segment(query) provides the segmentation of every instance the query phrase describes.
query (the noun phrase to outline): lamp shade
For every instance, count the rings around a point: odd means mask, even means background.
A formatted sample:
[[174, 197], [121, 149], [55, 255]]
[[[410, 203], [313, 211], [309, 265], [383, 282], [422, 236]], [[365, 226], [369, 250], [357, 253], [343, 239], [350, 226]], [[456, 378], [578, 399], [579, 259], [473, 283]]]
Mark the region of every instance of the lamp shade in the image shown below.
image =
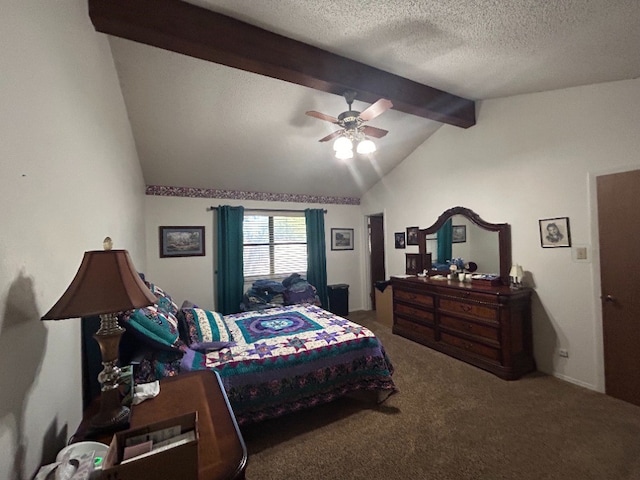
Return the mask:
[[514, 264], [511, 268], [509, 275], [509, 276], [514, 278], [517, 281], [521, 281], [524, 276], [524, 272], [522, 266], [518, 264]]
[[56, 320], [106, 314], [129, 310], [154, 304], [157, 300], [155, 296], [145, 285], [134, 266], [127, 250], [106, 250], [104, 251], [89, 251], [85, 252], [82, 262], [74, 279], [57, 303], [43, 316], [41, 320]]

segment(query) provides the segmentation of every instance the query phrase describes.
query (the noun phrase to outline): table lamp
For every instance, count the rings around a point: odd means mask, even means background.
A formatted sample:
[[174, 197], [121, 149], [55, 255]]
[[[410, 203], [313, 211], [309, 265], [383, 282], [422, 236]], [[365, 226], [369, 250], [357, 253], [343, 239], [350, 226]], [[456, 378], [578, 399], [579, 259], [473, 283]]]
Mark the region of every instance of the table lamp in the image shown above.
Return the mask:
[[100, 315], [100, 326], [94, 337], [100, 347], [103, 369], [97, 377], [101, 387], [100, 410], [90, 421], [90, 429], [97, 432], [110, 431], [126, 428], [129, 422], [129, 408], [121, 404], [119, 385], [120, 369], [117, 364], [120, 339], [125, 330], [118, 324], [117, 314], [123, 311], [139, 308], [153, 304], [157, 301], [155, 295], [149, 290], [141, 279], [126, 250], [112, 250], [112, 240], [108, 237], [103, 241], [104, 251], [86, 251], [75, 277], [60, 299], [41, 319], [46, 320], [57, 320]]
[[522, 280], [524, 276], [524, 272], [522, 266], [518, 264], [515, 264], [511, 267], [509, 275], [511, 279], [511, 287], [515, 289], [522, 288]]

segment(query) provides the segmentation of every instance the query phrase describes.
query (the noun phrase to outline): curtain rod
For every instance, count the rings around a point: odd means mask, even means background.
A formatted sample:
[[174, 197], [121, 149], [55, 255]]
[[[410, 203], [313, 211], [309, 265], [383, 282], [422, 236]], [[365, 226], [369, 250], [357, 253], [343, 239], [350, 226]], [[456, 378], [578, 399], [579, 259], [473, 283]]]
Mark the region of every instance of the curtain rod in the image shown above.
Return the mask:
[[[304, 210], [286, 209], [263, 209], [249, 208], [245, 208], [245, 210], [255, 212], [278, 212], [297, 213], [304, 212]], [[209, 211], [214, 210], [218, 210], [218, 207], [212, 206], [211, 206], [206, 209]], [[323, 209], [323, 213], [327, 213], [327, 209]]]

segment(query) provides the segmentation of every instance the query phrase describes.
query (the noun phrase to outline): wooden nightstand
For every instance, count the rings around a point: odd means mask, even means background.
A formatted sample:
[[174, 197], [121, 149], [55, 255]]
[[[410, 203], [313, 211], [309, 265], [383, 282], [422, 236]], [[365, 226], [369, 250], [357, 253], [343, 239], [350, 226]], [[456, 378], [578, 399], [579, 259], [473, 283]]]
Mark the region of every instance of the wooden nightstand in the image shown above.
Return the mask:
[[[199, 480], [244, 480], [247, 461], [247, 451], [241, 434], [217, 372], [210, 371], [197, 371], [182, 374], [178, 376], [166, 378], [160, 381], [160, 395], [132, 407], [131, 416], [131, 428], [135, 428], [197, 410], [200, 437], [198, 450], [199, 464]], [[92, 405], [85, 413], [83, 420], [72, 441], [77, 442], [88, 438], [85, 428], [96, 407]], [[107, 444], [111, 442], [112, 435], [91, 436], [92, 440], [100, 441]]]

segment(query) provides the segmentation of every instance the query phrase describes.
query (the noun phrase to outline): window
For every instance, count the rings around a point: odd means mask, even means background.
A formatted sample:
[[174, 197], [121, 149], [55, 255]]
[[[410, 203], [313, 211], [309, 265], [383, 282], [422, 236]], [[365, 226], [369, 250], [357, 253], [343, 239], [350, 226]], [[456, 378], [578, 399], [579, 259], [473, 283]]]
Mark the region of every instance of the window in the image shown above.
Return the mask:
[[243, 226], [243, 249], [244, 275], [245, 279], [272, 278], [280, 279], [296, 272], [306, 277], [307, 261], [307, 250], [306, 223], [303, 215], [293, 216], [281, 214], [262, 215], [249, 212], [244, 215]]

